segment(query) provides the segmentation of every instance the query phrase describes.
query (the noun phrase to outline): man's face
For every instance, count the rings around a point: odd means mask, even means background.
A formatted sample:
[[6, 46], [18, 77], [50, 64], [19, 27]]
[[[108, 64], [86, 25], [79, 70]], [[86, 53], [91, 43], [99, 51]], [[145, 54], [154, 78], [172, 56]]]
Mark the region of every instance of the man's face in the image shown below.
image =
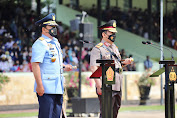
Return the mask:
[[42, 28], [42, 33], [46, 35], [54, 37], [57, 36], [57, 26], [53, 26], [47, 25], [43, 27]]
[[48, 25], [45, 27], [45, 31], [46, 29], [47, 31], [53, 28], [53, 27], [57, 27], [56, 26], [52, 26]]
[[108, 39], [110, 35], [114, 34], [114, 32], [106, 31], [102, 33], [103, 38], [104, 38]]

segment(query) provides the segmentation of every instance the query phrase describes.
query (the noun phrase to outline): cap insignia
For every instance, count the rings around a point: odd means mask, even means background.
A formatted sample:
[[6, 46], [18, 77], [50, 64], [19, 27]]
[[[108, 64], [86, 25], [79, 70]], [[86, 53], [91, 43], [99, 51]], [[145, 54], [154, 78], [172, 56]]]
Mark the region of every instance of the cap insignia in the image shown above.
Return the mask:
[[114, 22], [113, 25], [113, 27], [116, 27], [116, 22]]
[[52, 18], [55, 22], [55, 15], [53, 15]]

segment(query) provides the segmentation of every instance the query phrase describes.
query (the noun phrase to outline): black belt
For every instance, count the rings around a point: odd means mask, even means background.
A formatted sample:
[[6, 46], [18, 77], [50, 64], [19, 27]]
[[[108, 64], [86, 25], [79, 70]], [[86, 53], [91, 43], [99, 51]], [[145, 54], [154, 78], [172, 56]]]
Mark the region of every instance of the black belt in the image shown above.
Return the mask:
[[121, 68], [115, 68], [115, 72], [120, 73], [120, 75], [123, 71], [123, 69]]

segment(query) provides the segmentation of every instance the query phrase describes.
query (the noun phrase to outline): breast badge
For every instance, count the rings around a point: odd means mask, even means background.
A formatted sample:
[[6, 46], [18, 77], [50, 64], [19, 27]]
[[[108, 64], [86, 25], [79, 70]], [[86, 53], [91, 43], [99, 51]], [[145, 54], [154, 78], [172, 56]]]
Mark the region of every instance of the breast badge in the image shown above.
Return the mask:
[[48, 43], [48, 46], [51, 53], [55, 53], [54, 45], [50, 43]]
[[52, 56], [54, 57], [51, 57], [51, 62], [55, 62], [56, 61], [56, 57]]
[[50, 43], [48, 43], [49, 48], [52, 48], [54, 46]]

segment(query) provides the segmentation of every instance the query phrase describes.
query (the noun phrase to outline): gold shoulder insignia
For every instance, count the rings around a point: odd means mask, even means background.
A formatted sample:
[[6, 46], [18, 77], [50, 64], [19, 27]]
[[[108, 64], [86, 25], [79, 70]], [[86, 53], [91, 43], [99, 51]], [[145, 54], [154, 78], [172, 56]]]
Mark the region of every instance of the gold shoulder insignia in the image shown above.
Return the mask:
[[116, 47], [118, 48], [117, 45]]
[[99, 48], [104, 44], [100, 42], [100, 43], [95, 46], [98, 48]]
[[42, 37], [40, 37], [39, 40], [41, 40], [41, 41], [45, 39]]

